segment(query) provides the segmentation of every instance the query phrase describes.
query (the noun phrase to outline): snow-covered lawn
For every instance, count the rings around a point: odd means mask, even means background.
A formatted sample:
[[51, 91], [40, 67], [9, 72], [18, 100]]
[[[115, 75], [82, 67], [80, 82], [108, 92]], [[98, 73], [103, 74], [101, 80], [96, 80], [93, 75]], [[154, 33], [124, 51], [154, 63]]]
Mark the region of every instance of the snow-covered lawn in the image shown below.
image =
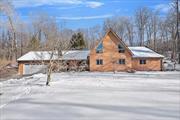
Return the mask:
[[21, 79], [4, 81], [5, 82], [0, 82], [0, 93], [3, 95], [0, 95], [0, 120], [180, 120], [180, 72], [146, 72], [126, 73], [97, 73], [83, 72], [81, 73], [54, 73], [52, 79], [51, 86], [47, 87], [44, 85], [46, 80], [46, 75], [43, 74], [39, 74], [28, 77], [25, 77]]

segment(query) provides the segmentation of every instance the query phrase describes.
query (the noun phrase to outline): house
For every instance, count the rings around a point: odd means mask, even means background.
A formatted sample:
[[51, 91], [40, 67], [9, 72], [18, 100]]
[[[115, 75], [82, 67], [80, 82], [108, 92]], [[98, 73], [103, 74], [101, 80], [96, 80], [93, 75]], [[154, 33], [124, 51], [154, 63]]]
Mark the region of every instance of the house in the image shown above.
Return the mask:
[[[18, 64], [18, 72], [21, 76], [22, 75], [32, 74], [40, 72], [45, 72], [47, 68], [47, 66], [51, 59], [52, 60], [53, 60], [55, 64], [58, 63], [58, 62], [63, 64], [63, 66], [67, 66], [68, 67], [64, 67], [67, 70], [71, 68], [76, 67], [75, 69], [77, 69], [77, 65], [79, 67], [80, 65], [87, 64], [87, 58], [89, 54], [89, 50], [71, 50], [69, 51], [62, 51], [62, 56], [60, 57], [58, 57], [58, 53], [56, 50], [55, 52], [49, 51], [31, 51], [22, 56], [18, 59], [17, 58]], [[64, 68], [62, 67], [61, 66], [61, 70]]]
[[158, 71], [162, 70], [162, 60], [164, 56], [161, 55], [146, 47], [129, 47], [123, 42], [121, 38], [119, 38], [117, 34], [110, 29], [106, 34], [103, 39], [99, 42], [95, 48], [90, 51], [89, 59], [90, 65], [90, 71], [126, 71], [130, 70], [147, 71]]
[[[88, 69], [91, 71], [127, 71], [131, 70], [144, 71], [158, 71], [162, 70], [162, 60], [164, 56], [159, 54], [152, 50], [146, 47], [128, 47], [117, 34], [110, 29], [106, 34], [102, 40], [96, 45], [94, 49], [88, 50], [80, 50], [62, 51], [62, 56], [58, 58], [58, 52], [54, 52], [52, 57], [52, 51], [33, 51], [29, 52], [18, 59], [19, 73], [19, 74], [23, 75], [24, 74], [31, 74], [39, 72], [42, 70], [46, 71], [47, 65], [47, 64], [50, 60], [51, 59], [58, 62], [59, 61], [64, 62], [66, 63], [61, 65], [64, 66], [68, 66], [66, 70], [73, 67], [74, 66], [72, 65], [77, 66], [80, 68], [81, 63], [87, 63]], [[74, 69], [78, 69], [76, 66]]]

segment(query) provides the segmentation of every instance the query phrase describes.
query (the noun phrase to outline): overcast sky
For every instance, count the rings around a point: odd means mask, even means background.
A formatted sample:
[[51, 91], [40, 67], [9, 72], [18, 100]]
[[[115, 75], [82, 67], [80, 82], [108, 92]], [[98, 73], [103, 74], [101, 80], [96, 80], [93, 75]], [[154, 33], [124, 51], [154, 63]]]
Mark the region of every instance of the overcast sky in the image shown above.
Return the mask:
[[160, 10], [160, 14], [166, 14], [169, 8], [171, 0], [14, 0], [13, 4], [18, 12], [19, 16], [24, 20], [28, 22], [29, 18], [30, 17], [27, 16], [36, 14], [40, 12], [44, 13], [48, 13], [48, 15], [56, 17], [57, 21], [59, 22], [63, 20], [67, 21], [66, 22], [66, 26], [73, 29], [90, 27], [98, 24], [102, 25], [104, 20], [104, 19], [109, 18], [115, 16], [129, 16], [133, 15], [135, 10], [139, 7], [145, 6], [148, 7], [153, 10]]

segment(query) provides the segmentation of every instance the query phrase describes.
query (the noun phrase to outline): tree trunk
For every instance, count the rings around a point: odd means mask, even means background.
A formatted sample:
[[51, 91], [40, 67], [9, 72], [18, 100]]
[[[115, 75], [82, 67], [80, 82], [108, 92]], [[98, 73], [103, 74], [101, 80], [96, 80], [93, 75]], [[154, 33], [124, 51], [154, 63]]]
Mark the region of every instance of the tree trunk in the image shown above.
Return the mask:
[[52, 68], [52, 64], [51, 61], [48, 68], [47, 79], [46, 86], [49, 86], [50, 84], [51, 78]]
[[48, 73], [47, 78], [46, 86], [50, 86], [51, 76], [52, 75]]
[[17, 50], [16, 37], [16, 33], [14, 25], [11, 17], [9, 15], [8, 18], [12, 31], [13, 35], [12, 44], [11, 48], [12, 46], [12, 52], [11, 50], [12, 54], [12, 60], [15, 61], [16, 61], [17, 57]]

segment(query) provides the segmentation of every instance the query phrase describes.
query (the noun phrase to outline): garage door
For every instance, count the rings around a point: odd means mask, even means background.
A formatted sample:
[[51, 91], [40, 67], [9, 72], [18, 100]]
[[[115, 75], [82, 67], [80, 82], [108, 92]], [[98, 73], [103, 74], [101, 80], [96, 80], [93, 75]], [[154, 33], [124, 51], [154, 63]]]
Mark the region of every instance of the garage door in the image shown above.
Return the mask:
[[39, 73], [45, 73], [47, 69], [47, 65], [37, 65], [25, 64], [24, 67], [24, 73], [25, 75]]

